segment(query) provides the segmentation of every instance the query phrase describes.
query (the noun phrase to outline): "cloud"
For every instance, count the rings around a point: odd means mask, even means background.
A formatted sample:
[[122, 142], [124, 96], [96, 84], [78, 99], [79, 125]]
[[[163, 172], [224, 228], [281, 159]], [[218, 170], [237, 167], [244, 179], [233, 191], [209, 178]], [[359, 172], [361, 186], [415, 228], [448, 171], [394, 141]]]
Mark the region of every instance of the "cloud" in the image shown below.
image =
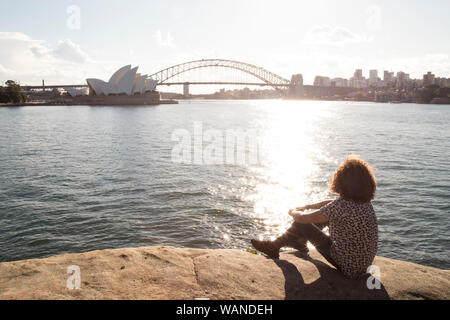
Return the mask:
[[30, 58], [30, 54], [38, 59], [57, 59], [75, 63], [84, 63], [90, 60], [88, 54], [83, 51], [80, 46], [74, 43], [69, 39], [58, 42], [57, 47], [53, 49], [46, 41], [32, 39], [25, 34], [18, 32], [0, 32], [0, 44], [2, 48], [2, 56], [1, 54], [2, 61], [6, 61], [13, 60], [14, 58], [13, 54], [19, 54], [22, 59], [26, 55]]
[[4, 67], [4, 66], [0, 64], [0, 74], [12, 74], [14, 73], [13, 70], [8, 69]]
[[153, 36], [157, 44], [162, 47], [175, 47], [174, 39], [171, 34], [170, 32], [167, 32], [166, 36], [164, 39], [162, 32], [159, 30], [155, 32]]
[[88, 54], [83, 51], [80, 46], [72, 42], [69, 38], [63, 41], [59, 41], [56, 49], [52, 53], [55, 57], [64, 60], [76, 63], [82, 63], [86, 62], [90, 60]]
[[305, 43], [318, 44], [339, 44], [355, 42], [366, 42], [371, 40], [353, 32], [343, 27], [317, 26], [315, 26], [308, 32], [305, 38]]
[[18, 32], [0, 32], [0, 41], [2, 40], [6, 40], [15, 41], [13, 40], [20, 41], [31, 41], [30, 37], [22, 33]]
[[63, 41], [59, 41], [57, 47], [54, 49], [49, 48], [41, 44], [34, 46], [30, 48], [31, 52], [35, 55], [36, 58], [54, 58], [65, 61], [75, 63], [84, 63], [89, 61], [90, 59], [87, 53], [82, 50], [79, 45], [73, 43], [69, 38]]
[[0, 32], [0, 82], [9, 79], [20, 81], [25, 80], [24, 84], [39, 83], [42, 79], [46, 79], [51, 83], [63, 82], [72, 83], [82, 81], [88, 76], [103, 72], [106, 67], [100, 63], [94, 63], [87, 53], [82, 50], [80, 46], [68, 39], [60, 41], [54, 47], [46, 41], [33, 39], [24, 33], [16, 32]]

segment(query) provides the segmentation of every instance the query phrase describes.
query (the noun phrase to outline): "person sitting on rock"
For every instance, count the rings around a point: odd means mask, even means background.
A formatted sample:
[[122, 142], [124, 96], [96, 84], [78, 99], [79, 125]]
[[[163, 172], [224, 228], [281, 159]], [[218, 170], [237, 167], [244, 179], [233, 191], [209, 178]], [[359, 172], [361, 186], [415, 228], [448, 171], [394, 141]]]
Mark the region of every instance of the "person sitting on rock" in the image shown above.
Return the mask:
[[[293, 217], [294, 221], [290, 228], [282, 235], [273, 241], [261, 241], [253, 239], [251, 242], [254, 248], [274, 259], [279, 259], [279, 252], [282, 247], [291, 247], [304, 253], [308, 253], [307, 241], [314, 245], [317, 251], [331, 264], [343, 273], [347, 278], [354, 278], [366, 273], [368, 268], [372, 263], [377, 253], [378, 231], [377, 219], [371, 202], [374, 198], [376, 187], [376, 181], [371, 167], [357, 156], [351, 155], [337, 168], [330, 183], [330, 191], [339, 195], [337, 200], [326, 201], [289, 210], [289, 214]], [[329, 236], [322, 231], [325, 226], [329, 226]], [[301, 212], [310, 209], [319, 210], [308, 214]]]

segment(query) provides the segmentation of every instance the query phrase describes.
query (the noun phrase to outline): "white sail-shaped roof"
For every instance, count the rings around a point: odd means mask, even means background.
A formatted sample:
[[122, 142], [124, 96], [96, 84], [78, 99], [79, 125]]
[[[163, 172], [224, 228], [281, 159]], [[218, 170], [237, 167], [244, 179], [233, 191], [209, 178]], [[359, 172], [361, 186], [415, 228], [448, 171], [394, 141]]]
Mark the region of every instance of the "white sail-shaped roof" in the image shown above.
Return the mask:
[[134, 81], [138, 67], [136, 67], [132, 69], [126, 72], [126, 73], [120, 80], [117, 86], [119, 90], [118, 94], [126, 93], [124, 94], [130, 95], [132, 94], [132, 90]]
[[132, 94], [135, 94], [136, 92], [136, 86], [141, 76], [140, 72], [139, 74], [138, 72], [136, 75], [133, 83]]
[[127, 95], [138, 94], [142, 94], [148, 91], [153, 91], [157, 85], [158, 81], [150, 79], [147, 79], [147, 75], [143, 75], [137, 74], [138, 66], [132, 69], [130, 64], [119, 69], [113, 74], [108, 82], [97, 79], [87, 79], [88, 85], [95, 95], [125, 94]]
[[145, 87], [144, 92], [151, 91], [155, 90], [156, 86], [157, 85], [159, 81], [158, 80], [148, 79], [145, 82]]
[[105, 94], [105, 90], [108, 85], [108, 83], [107, 83], [102, 80], [96, 79], [87, 79], [87, 82], [89, 86], [94, 92], [97, 95]]
[[110, 84], [113, 85], [117, 86], [120, 81], [125, 74], [131, 69], [131, 65], [126, 65], [128, 66], [125, 66], [116, 71], [111, 77], [109, 81]]
[[136, 93], [142, 94], [144, 93], [145, 85], [145, 81], [147, 77], [147, 75], [140, 76], [142, 75], [138, 74], [135, 79], [132, 92], [134, 94], [138, 94]]

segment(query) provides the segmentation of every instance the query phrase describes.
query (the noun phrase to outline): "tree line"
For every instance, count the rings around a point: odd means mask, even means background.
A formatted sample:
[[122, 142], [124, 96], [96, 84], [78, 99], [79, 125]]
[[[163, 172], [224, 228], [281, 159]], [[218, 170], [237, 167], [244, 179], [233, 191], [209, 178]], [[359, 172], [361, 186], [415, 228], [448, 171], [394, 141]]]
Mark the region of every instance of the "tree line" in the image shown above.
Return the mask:
[[429, 103], [435, 98], [450, 98], [450, 87], [440, 87], [437, 85], [429, 85], [424, 88], [420, 89], [416, 92], [416, 101], [420, 103]]
[[26, 101], [26, 99], [25, 95], [21, 92], [21, 88], [19, 84], [18, 85], [15, 81], [9, 80], [5, 82], [5, 86], [0, 86], [0, 103], [22, 103]]

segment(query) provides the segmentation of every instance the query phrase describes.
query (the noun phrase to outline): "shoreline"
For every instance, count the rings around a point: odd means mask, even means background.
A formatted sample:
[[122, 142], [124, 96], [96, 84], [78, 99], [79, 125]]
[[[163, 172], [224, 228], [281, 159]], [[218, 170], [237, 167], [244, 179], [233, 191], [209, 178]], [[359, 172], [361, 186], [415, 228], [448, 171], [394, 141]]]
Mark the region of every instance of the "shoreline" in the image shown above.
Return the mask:
[[[295, 251], [282, 252], [279, 260], [272, 260], [260, 255], [234, 249], [200, 249], [160, 246], [148, 247], [98, 250], [84, 253], [58, 255], [43, 259], [34, 259], [0, 263], [0, 299], [13, 300], [33, 300], [37, 299], [76, 300], [130, 299], [143, 300], [192, 300], [198, 298], [205, 298], [213, 300], [231, 300], [328, 299], [391, 299], [396, 300], [437, 299], [450, 300], [450, 271], [377, 256], [373, 264], [379, 268], [381, 282], [377, 288], [375, 280], [367, 275], [360, 279], [346, 279], [314, 250], [310, 251], [310, 257], [301, 256]], [[73, 266], [79, 269], [79, 289], [72, 290], [67, 287], [69, 277], [71, 277]], [[373, 288], [368, 288], [368, 282], [375, 284]]]
[[161, 100], [159, 103], [155, 104], [148, 104], [144, 105], [140, 104], [127, 104], [115, 105], [107, 104], [103, 105], [99, 104], [74, 103], [64, 102], [58, 103], [60, 102], [30, 102], [15, 104], [0, 104], [0, 107], [21, 107], [32, 106], [36, 107], [43, 106], [119, 106], [123, 107], [130, 106], [130, 107], [137, 106], [154, 106], [170, 104], [176, 104], [180, 103], [176, 100], [169, 99], [165, 100]]
[[[274, 100], [274, 99], [208, 99], [192, 97], [191, 98], [181, 99], [166, 99], [162, 100], [157, 104], [149, 104], [145, 105], [139, 104], [123, 104], [119, 105], [107, 104], [91, 104], [81, 103], [59, 102], [28, 102], [16, 104], [12, 103], [4, 104], [0, 104], [0, 108], [3, 107], [18, 107], [33, 106], [37, 107], [42, 106], [154, 106], [172, 104], [178, 104], [182, 101], [237, 101], [241, 100], [243, 101]], [[316, 101], [339, 102], [364, 102], [380, 104], [408, 104], [431, 105], [450, 105], [450, 99], [436, 99], [429, 103], [425, 103], [409, 101], [387, 101], [387, 102], [367, 100], [351, 100], [321, 99], [301, 99], [283, 98], [275, 99], [276, 100], [289, 101]]]

